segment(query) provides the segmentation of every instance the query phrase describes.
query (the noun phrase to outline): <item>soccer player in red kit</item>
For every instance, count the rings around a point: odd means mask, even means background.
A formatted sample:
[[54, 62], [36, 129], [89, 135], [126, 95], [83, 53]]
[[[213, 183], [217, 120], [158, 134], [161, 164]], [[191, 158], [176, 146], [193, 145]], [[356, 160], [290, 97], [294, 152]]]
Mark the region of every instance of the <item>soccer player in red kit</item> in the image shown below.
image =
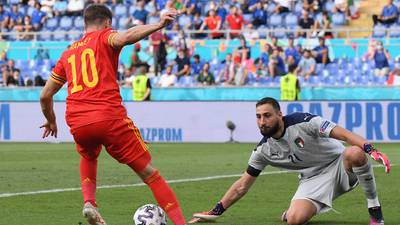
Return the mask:
[[111, 29], [112, 19], [112, 13], [104, 4], [92, 4], [84, 10], [85, 35], [65, 50], [53, 70], [50, 77], [41, 93], [40, 100], [43, 113], [47, 120], [40, 128], [44, 128], [43, 139], [49, 135], [57, 137], [57, 127], [55, 115], [53, 108], [53, 96], [67, 81], [68, 85], [68, 96], [66, 100], [66, 120], [75, 141], [77, 150], [81, 156], [80, 167], [81, 182], [84, 201], [83, 214], [91, 225], [102, 225], [106, 224], [97, 210], [95, 195], [96, 190], [97, 158], [103, 145], [111, 156], [121, 163], [126, 164], [133, 169], [152, 191], [155, 198], [175, 225], [185, 225], [185, 220], [181, 209], [174, 193], [159, 172], [151, 165], [151, 157], [138, 129], [128, 117], [119, 92], [119, 87], [116, 80], [120, 52], [123, 47], [134, 43], [161, 29], [174, 21], [177, 14], [176, 9], [170, 9], [161, 15], [160, 23], [133, 27], [123, 32], [116, 32]]

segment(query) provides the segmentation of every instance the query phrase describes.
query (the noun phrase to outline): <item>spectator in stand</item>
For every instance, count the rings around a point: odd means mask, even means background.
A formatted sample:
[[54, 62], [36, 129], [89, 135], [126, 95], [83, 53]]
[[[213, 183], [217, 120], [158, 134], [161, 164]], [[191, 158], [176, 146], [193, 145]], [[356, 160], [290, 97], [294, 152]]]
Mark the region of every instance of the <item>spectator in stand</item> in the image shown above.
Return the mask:
[[12, 72], [14, 73], [9, 73], [6, 84], [8, 86], [25, 86], [24, 81], [21, 75], [20, 74], [20, 70], [18, 69], [16, 69]]
[[159, 87], [172, 87], [176, 84], [177, 80], [176, 74], [172, 73], [173, 67], [174, 66], [170, 65], [168, 66], [167, 66], [164, 74], [162, 75], [161, 76], [159, 81], [158, 84]]
[[256, 28], [255, 30], [252, 23], [248, 23], [250, 24], [247, 24], [247, 30], [246, 28], [243, 32], [243, 35], [246, 40], [256, 40], [260, 39], [260, 35], [258, 31], [257, 30]]
[[[221, 29], [221, 19], [220, 17], [216, 15], [216, 11], [213, 9], [211, 9], [208, 14], [209, 14], [209, 16], [205, 18], [205, 19], [200, 28], [200, 30], [204, 30], [206, 28], [211, 31], [217, 31]], [[212, 32], [208, 34], [209, 38], [216, 39], [220, 38], [222, 37], [222, 33], [214, 32]]]
[[46, 81], [39, 75], [37, 75], [36, 77], [35, 75], [34, 82], [34, 86], [45, 86]]
[[321, 4], [320, 0], [303, 0], [303, 8], [304, 10], [310, 12], [308, 13], [314, 14], [319, 11], [320, 11], [321, 7], [320, 8]]
[[193, 63], [191, 65], [191, 74], [194, 76], [198, 76], [203, 68], [203, 64], [200, 59], [200, 55], [197, 54], [193, 56]]
[[8, 59], [7, 61], [7, 55], [6, 51], [1, 51], [0, 54], [0, 66], [7, 64]]
[[78, 16], [82, 15], [82, 14], [84, 7], [84, 1], [82, 0], [70, 0], [68, 1], [67, 10], [67, 15], [72, 16]]
[[56, 2], [54, 4], [53, 8], [53, 12], [55, 17], [59, 17], [65, 15], [67, 11], [68, 7], [68, 5], [67, 1], [60, 0], [56, 0]]
[[132, 17], [133, 17], [132, 20], [138, 20], [142, 23], [139, 24], [145, 24], [147, 21], [147, 17], [149, 13], [148, 12], [145, 8], [145, 1], [143, 0], [138, 0], [136, 6], [136, 10], [133, 12]]
[[[203, 23], [203, 21], [199, 12], [196, 12], [192, 21], [191, 25], [188, 27], [192, 30], [196, 31], [200, 30]], [[206, 36], [206, 35], [199, 33], [195, 33], [193, 36], [193, 37], [199, 39], [197, 38], [202, 38]]]
[[337, 12], [345, 14], [346, 16], [350, 16], [348, 1], [349, 0], [335, 0], [334, 2], [335, 6], [333, 10], [333, 13], [337, 13]]
[[240, 39], [240, 46], [238, 48], [238, 52], [240, 57], [242, 61], [245, 60], [250, 59], [251, 53], [251, 48], [247, 45], [246, 40], [243, 36]]
[[315, 57], [316, 61], [316, 63], [320, 64], [321, 63], [326, 65], [327, 64], [331, 62], [329, 56], [329, 50], [328, 46], [325, 45], [325, 38], [323, 37], [319, 37], [319, 46], [315, 47], [313, 50], [313, 56]]
[[166, 45], [167, 38], [166, 37], [162, 32], [162, 30], [160, 30], [150, 35], [150, 45], [152, 45], [153, 49], [154, 69], [155, 76], [157, 76], [159, 71], [163, 71], [165, 67], [167, 54]]
[[208, 86], [216, 84], [215, 83], [214, 75], [208, 70], [210, 70], [210, 66], [209, 63], [205, 63], [203, 66], [203, 68], [200, 73], [197, 77], [197, 81], [200, 85], [204, 86]]
[[275, 0], [276, 4], [277, 2], [277, 6], [274, 11], [274, 12], [279, 14], [283, 13], [287, 13], [290, 12], [290, 0]]
[[23, 22], [24, 14], [22, 14], [19, 10], [19, 5], [17, 4], [13, 4], [11, 10], [10, 15], [9, 13], [10, 18], [9, 29], [14, 29], [12, 28], [16, 25], [21, 25]]
[[255, 78], [258, 82], [261, 77], [266, 77], [268, 74], [268, 69], [264, 64], [260, 58], [257, 58], [254, 62], [256, 69], [254, 75], [255, 73]]
[[228, 11], [225, 7], [225, 0], [220, 0], [216, 10], [217, 14], [221, 19], [222, 23], [223, 24], [226, 19], [227, 15], [228, 15]]
[[190, 75], [190, 61], [188, 57], [186, 56], [186, 52], [182, 49], [180, 49], [179, 48], [177, 57], [175, 58], [175, 62], [177, 66], [178, 70], [177, 74], [178, 79], [183, 76], [187, 76]]
[[134, 46], [132, 53], [132, 56], [129, 58], [131, 59], [129, 71], [130, 69], [131, 73], [135, 73], [137, 68], [143, 65], [149, 65], [146, 62], [141, 59], [139, 54], [141, 50], [141, 46], [139, 42], [137, 42]]
[[47, 17], [52, 17], [53, 15], [53, 8], [56, 1], [57, 0], [42, 0], [40, 1], [41, 7], [41, 11], [43, 11]]
[[8, 65], [5, 64], [1, 65], [1, 69], [2, 81], [2, 86], [7, 86], [8, 76], [9, 78], [10, 74], [7, 68], [7, 66]]
[[[306, 11], [304, 11], [302, 17], [299, 21], [298, 24], [301, 29], [305, 29], [310, 30], [314, 25], [314, 19], [309, 17], [309, 13]], [[310, 36], [310, 32], [308, 31], [299, 31], [297, 34], [298, 37], [308, 37]]]
[[224, 83], [222, 84], [227, 85], [233, 84], [234, 74], [234, 63], [232, 58], [232, 54], [228, 53], [225, 57], [225, 58], [226, 59], [221, 62], [222, 66], [223, 69], [222, 69], [220, 74], [217, 80], [219, 84], [220, 83]]
[[301, 76], [302, 76], [307, 80], [312, 76], [314, 75], [316, 66], [316, 62], [314, 58], [312, 57], [311, 52], [311, 51], [307, 49], [305, 50], [304, 51], [303, 56], [300, 61], [298, 65], [298, 75]]
[[145, 9], [148, 13], [148, 17], [155, 16], [157, 16], [158, 13], [156, 1], [155, 0], [151, 0], [145, 5]]
[[272, 54], [272, 50], [273, 51], [271, 46], [269, 45], [271, 44], [265, 43], [264, 46], [264, 48], [260, 56], [260, 60], [261, 60], [265, 67], [268, 67], [269, 63], [269, 59], [271, 54]]
[[280, 55], [280, 54], [279, 50], [275, 48], [273, 51], [272, 55], [270, 56], [269, 63], [269, 73], [273, 78], [277, 76], [281, 76], [285, 74], [286, 74], [285, 69], [285, 65], [284, 61]]
[[169, 3], [169, 0], [156, 0], [157, 7], [159, 10], [164, 9], [167, 4], [168, 1]]
[[27, 15], [25, 17], [24, 15], [23, 23], [21, 24], [17, 24], [15, 25], [13, 30], [17, 32], [18, 32], [18, 39], [21, 40], [31, 40], [33, 37], [33, 35], [26, 32], [32, 32], [33, 30], [33, 25], [31, 21], [31, 17]]
[[266, 25], [267, 17], [267, 13], [265, 9], [264, 8], [264, 3], [260, 1], [255, 4], [255, 8], [253, 10], [253, 19], [252, 23], [255, 28], [257, 28], [262, 25]]
[[8, 11], [4, 10], [3, 4], [0, 4], [0, 30], [2, 30], [7, 29], [9, 24], [10, 16]]
[[274, 36], [271, 39], [271, 49], [269, 49], [269, 54], [272, 54], [272, 52], [275, 48], [276, 49], [281, 53], [283, 52], [283, 48], [279, 45], [278, 40], [278, 38]]
[[390, 25], [395, 24], [398, 18], [398, 14], [399, 14], [397, 6], [393, 4], [393, 0], [388, 0], [388, 4], [384, 6], [383, 11], [382, 9], [381, 15], [374, 15], [372, 16], [374, 24], [375, 26], [378, 22], [386, 25]]
[[[244, 20], [241, 14], [239, 14], [238, 9], [236, 6], [232, 6], [231, 8], [231, 12], [226, 18], [226, 22], [228, 26], [228, 29], [235, 31], [239, 31], [242, 29], [244, 22]], [[229, 34], [229, 38], [233, 39], [234, 38], [238, 38], [240, 35], [240, 33], [236, 32], [232, 32]]]
[[196, 13], [201, 13], [201, 10], [202, 6], [199, 0], [187, 0], [186, 7], [186, 11], [188, 15], [194, 15]]
[[377, 41], [376, 43], [376, 47], [375, 49], [370, 56], [370, 60], [374, 60], [375, 64], [375, 75], [380, 77], [387, 76], [389, 73], [389, 65], [390, 55], [387, 49], [384, 48], [383, 45], [382, 41]]
[[33, 26], [33, 30], [35, 31], [39, 31], [45, 23], [46, 19], [46, 13], [42, 11], [41, 10], [41, 5], [39, 2], [35, 2], [34, 4], [34, 8], [35, 8], [32, 13], [32, 19], [31, 21]]
[[332, 29], [331, 28], [330, 23], [330, 19], [329, 14], [327, 11], [323, 11], [321, 20], [316, 20], [314, 24], [314, 30], [312, 34], [312, 37], [319, 37], [332, 38], [333, 36], [332, 32], [326, 30]]
[[293, 38], [292, 36], [288, 38], [288, 45], [284, 52], [285, 54], [285, 61], [287, 65], [289, 65], [293, 64], [297, 65], [300, 60], [301, 56], [297, 49], [296, 48], [294, 44], [294, 36]]

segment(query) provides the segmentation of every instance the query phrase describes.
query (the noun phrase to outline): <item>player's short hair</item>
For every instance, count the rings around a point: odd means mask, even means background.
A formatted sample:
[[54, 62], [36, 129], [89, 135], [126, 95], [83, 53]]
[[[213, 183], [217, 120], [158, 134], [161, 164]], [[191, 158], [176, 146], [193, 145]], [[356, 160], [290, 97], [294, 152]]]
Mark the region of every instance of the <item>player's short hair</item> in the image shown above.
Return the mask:
[[105, 20], [110, 19], [112, 22], [112, 13], [110, 9], [106, 6], [103, 4], [90, 4], [84, 11], [84, 21], [86, 26], [88, 25], [99, 24], [103, 23]]
[[256, 107], [266, 104], [270, 104], [276, 111], [280, 111], [280, 107], [279, 103], [276, 99], [269, 97], [265, 97], [261, 99], [256, 103]]
[[293, 71], [294, 73], [297, 68], [297, 65], [295, 63], [291, 63], [293, 64], [290, 64], [288, 68], [289, 72], [293, 73]]

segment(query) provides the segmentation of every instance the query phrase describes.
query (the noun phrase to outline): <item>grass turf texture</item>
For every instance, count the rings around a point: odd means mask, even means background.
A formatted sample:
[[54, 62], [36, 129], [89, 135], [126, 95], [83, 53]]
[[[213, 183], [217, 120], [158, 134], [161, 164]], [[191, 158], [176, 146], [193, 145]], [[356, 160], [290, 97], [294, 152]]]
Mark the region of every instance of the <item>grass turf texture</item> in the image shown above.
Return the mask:
[[[0, 194], [8, 193], [79, 187], [79, 156], [74, 150], [74, 144], [14, 143], [0, 143]], [[235, 174], [241, 174], [247, 166], [247, 160], [255, 144], [150, 144], [154, 164], [168, 180]], [[248, 194], [225, 213], [215, 224], [244, 225], [275, 225], [284, 224], [279, 221], [280, 214], [287, 206], [297, 187], [297, 173], [273, 174], [260, 176]], [[77, 225], [84, 221], [81, 216], [82, 199], [80, 191], [65, 192], [0, 198], [0, 225], [19, 225], [23, 224], [42, 225]], [[136, 208], [147, 203], [155, 203], [151, 193], [146, 186], [136, 187], [104, 189], [97, 190], [97, 199], [102, 215], [110, 225], [124, 225], [132, 224], [132, 216]], [[189, 218], [193, 212], [209, 210], [214, 205], [237, 178], [225, 178], [213, 180], [171, 184], [180, 201], [186, 217]], [[331, 212], [315, 217], [310, 224], [341, 225], [351, 224], [363, 225], [368, 223], [368, 214], [366, 208], [366, 202], [360, 187], [355, 190], [342, 196], [334, 202], [334, 207], [338, 212]], [[400, 198], [399, 194], [400, 180], [400, 169], [397, 165], [393, 167], [390, 175], [384, 175], [384, 168], [375, 168], [379, 196], [383, 206], [386, 225], [400, 225]], [[104, 150], [99, 158], [98, 185], [132, 184], [140, 182], [128, 167], [117, 163]], [[398, 164], [400, 160], [400, 144], [379, 144], [378, 147], [390, 157], [392, 164]], [[266, 171], [277, 171], [271, 167], [267, 167]]]

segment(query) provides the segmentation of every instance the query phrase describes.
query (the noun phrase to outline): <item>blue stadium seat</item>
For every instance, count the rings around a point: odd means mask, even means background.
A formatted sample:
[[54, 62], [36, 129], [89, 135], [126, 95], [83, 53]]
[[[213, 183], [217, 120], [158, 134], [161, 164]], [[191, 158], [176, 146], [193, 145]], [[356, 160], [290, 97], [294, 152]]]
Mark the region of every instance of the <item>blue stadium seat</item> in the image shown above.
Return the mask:
[[133, 3], [129, 8], [129, 12], [128, 10], [129, 15], [132, 15], [136, 9], [136, 7]]
[[67, 35], [67, 40], [73, 41], [77, 41], [78, 40], [82, 37], [82, 30], [76, 29], [78, 28], [73, 28], [75, 29], [70, 30], [68, 34]]
[[148, 18], [148, 24], [158, 23], [157, 22], [159, 21], [159, 17], [155, 16], [152, 16]]
[[274, 11], [277, 5], [272, 2], [268, 4], [267, 10], [267, 14], [269, 15], [273, 13], [274, 13]]
[[396, 25], [392, 25], [388, 31], [390, 37], [393, 38], [399, 38], [400, 36], [400, 25], [394, 24]]
[[128, 9], [125, 5], [121, 4], [117, 4], [114, 9], [114, 15], [118, 17], [124, 17], [128, 16]]
[[278, 14], [274, 14], [270, 16], [269, 21], [269, 26], [274, 27], [282, 26], [283, 24], [283, 20], [282, 15]]
[[123, 29], [122, 30], [126, 29], [128, 20], [130, 18], [125, 17], [121, 17], [120, 19], [119, 17], [117, 24], [118, 22], [118, 25], [119, 29]]
[[335, 6], [334, 2], [332, 1], [334, 0], [330, 0], [326, 1], [326, 2], [324, 6], [325, 11], [332, 12], [332, 11]]
[[369, 83], [369, 77], [367, 76], [355, 76], [355, 81], [357, 85], [368, 85]]
[[[27, 7], [26, 10], [26, 14], [25, 15], [33, 16], [32, 15], [32, 14], [35, 9], [34, 7]], [[21, 7], [19, 10], [20, 12], [24, 13], [25, 10]], [[21, 11], [22, 10], [24, 11]]]
[[62, 41], [66, 39], [66, 35], [64, 30], [62, 29], [59, 29], [55, 30], [53, 37], [53, 40], [58, 41]]
[[310, 80], [308, 81], [310, 85], [315, 86], [320, 84], [321, 82], [321, 77], [319, 76], [312, 76], [308, 79]]
[[75, 18], [74, 21], [74, 27], [80, 30], [82, 30], [84, 27], [84, 20], [82, 16], [79, 16]]
[[251, 22], [253, 19], [253, 15], [251, 14], [243, 14], [243, 19], [247, 22]]
[[298, 18], [295, 14], [291, 13], [289, 13], [285, 18], [285, 24], [287, 28], [294, 28], [298, 26]]
[[[178, 18], [178, 22], [181, 27], [189, 26], [191, 23], [191, 17], [188, 15], [184, 14], [182, 15]], [[159, 20], [158, 16], [156, 20], [158, 21]], [[150, 21], [150, 17], [148, 20]], [[154, 19], [154, 17], [151, 18]]]
[[382, 85], [386, 85], [387, 78], [384, 76], [385, 77], [375, 76], [373, 78], [373, 84], [378, 86]]
[[160, 76], [155, 76], [151, 78], [150, 77], [150, 82], [152, 87], [153, 87], [157, 86], [158, 82], [159, 84]]
[[300, 1], [298, 1], [295, 5], [294, 9], [294, 13], [298, 15], [299, 17], [302, 13], [303, 9], [303, 3]]
[[47, 28], [47, 29], [52, 31], [54, 30], [59, 26], [59, 22], [58, 18], [56, 18], [52, 17], [54, 18], [50, 18], [46, 21], [45, 28]]
[[60, 18], [60, 22], [59, 27], [64, 30], [68, 30], [72, 29], [73, 24], [73, 20], [72, 17], [64, 16]]
[[114, 29], [118, 30], [119, 28], [118, 22], [117, 18], [113, 18], [112, 21], [112, 25], [113, 29]]
[[328, 76], [324, 79], [324, 83], [328, 85], [333, 86], [337, 84], [336, 78], [333, 74], [332, 76]]
[[332, 16], [332, 25], [333, 27], [338, 26], [342, 26], [346, 24], [346, 18], [345, 14], [341, 13], [334, 13]]
[[386, 27], [383, 25], [379, 24], [375, 26], [374, 25], [372, 37], [377, 38], [382, 38], [386, 36]]
[[179, 78], [178, 81], [178, 86], [181, 87], [189, 87], [193, 86], [194, 82], [193, 77], [189, 76], [183, 76]]

